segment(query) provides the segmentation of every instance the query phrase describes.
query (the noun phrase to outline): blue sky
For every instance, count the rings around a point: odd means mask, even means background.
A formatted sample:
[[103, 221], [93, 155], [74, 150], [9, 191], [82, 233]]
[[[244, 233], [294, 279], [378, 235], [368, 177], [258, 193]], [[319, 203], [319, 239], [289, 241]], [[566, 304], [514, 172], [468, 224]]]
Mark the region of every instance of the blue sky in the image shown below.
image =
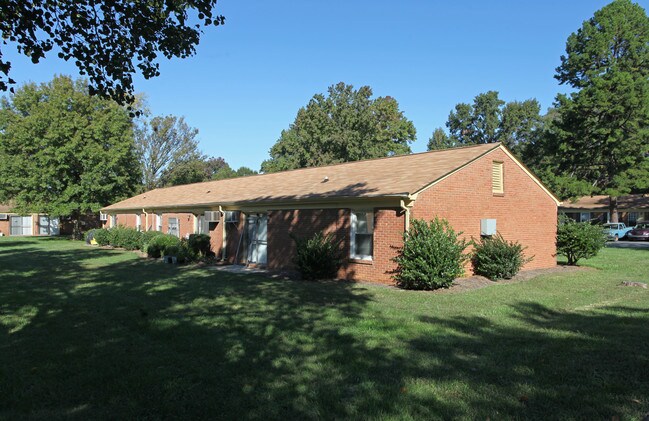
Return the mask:
[[[414, 122], [418, 139], [411, 145], [414, 152], [424, 151], [433, 129], [444, 125], [450, 111], [457, 102], [469, 102], [479, 93], [495, 89], [505, 101], [537, 98], [544, 110], [551, 106], [556, 93], [568, 91], [553, 78], [568, 36], [609, 1], [594, 0], [494, 1], [427, 1], [421, 0], [303, 1], [221, 0], [217, 8], [228, 19], [225, 26], [212, 28], [203, 35], [195, 57], [161, 62], [161, 77], [149, 80], [135, 78], [136, 91], [147, 94], [150, 109], [154, 115], [172, 114], [185, 117], [190, 126], [198, 128], [201, 148], [207, 155], [222, 156], [235, 168], [244, 165], [257, 170], [282, 131], [292, 123], [298, 110], [316, 93], [326, 92], [327, 87], [341, 81], [356, 86], [369, 85], [376, 96], [391, 96], [397, 99], [406, 117]], [[37, 66], [19, 56], [7, 45], [2, 53], [13, 62], [12, 77], [19, 83], [49, 81], [55, 73], [78, 76], [77, 68], [52, 54]], [[649, 0], [637, 2], [647, 10]]]

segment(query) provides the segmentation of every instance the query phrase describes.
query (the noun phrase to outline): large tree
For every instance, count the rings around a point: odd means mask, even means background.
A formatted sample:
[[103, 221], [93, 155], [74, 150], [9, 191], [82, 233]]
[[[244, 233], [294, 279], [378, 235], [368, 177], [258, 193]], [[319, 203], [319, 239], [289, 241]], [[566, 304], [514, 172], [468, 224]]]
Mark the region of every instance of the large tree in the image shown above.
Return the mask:
[[[185, 58], [194, 54], [204, 27], [224, 24], [224, 17], [213, 13], [218, 0], [151, 1], [145, 0], [128, 1], [124, 0], [104, 1], [84, 0], [46, 1], [0, 0], [0, 32], [2, 36], [2, 44], [15, 46], [20, 53], [30, 58], [33, 63], [39, 63], [54, 47], [58, 47], [58, 57], [75, 63], [82, 75], [87, 75], [90, 80], [91, 91], [110, 96], [121, 103], [132, 100], [133, 84], [132, 78], [137, 68], [146, 79], [159, 75], [158, 56]], [[11, 63], [3, 59], [0, 49], [0, 90], [4, 91], [15, 82], [10, 77]]]
[[86, 81], [60, 76], [48, 83], [39, 85], [31, 83], [18, 88], [13, 96], [3, 98], [0, 108], [0, 194], [0, 202], [10, 201], [18, 212], [36, 212], [59, 216], [70, 216], [76, 223], [74, 233], [78, 233], [78, 221], [85, 215], [98, 212], [101, 207], [130, 196], [138, 184], [139, 165], [135, 155], [132, 122], [127, 111], [114, 102], [89, 95]]
[[262, 163], [262, 172], [271, 172], [372, 158], [411, 153], [409, 143], [416, 139], [416, 131], [413, 123], [404, 116], [395, 99], [391, 97], [372, 98], [372, 89], [366, 85], [357, 90], [351, 86], [341, 82], [328, 88], [328, 95], [316, 94], [305, 107], [299, 110], [293, 124], [286, 130], [282, 131], [280, 138], [270, 150], [271, 158]]
[[577, 32], [570, 35], [556, 77], [562, 84], [567, 84], [577, 90], [569, 95], [558, 95], [556, 103], [558, 115], [552, 137], [547, 142], [546, 153], [553, 157], [553, 171], [558, 177], [560, 187], [574, 179], [589, 183], [592, 194], [605, 194], [610, 196], [612, 220], [617, 221], [617, 196], [649, 187], [649, 19], [644, 9], [628, 0], [616, 0], [595, 13]]
[[521, 102], [515, 101], [507, 103], [500, 99], [497, 91], [489, 91], [478, 95], [473, 99], [473, 104], [463, 103], [457, 104], [449, 115], [446, 125], [450, 133], [449, 139], [443, 141], [440, 132], [431, 139], [429, 146], [434, 147], [438, 145], [442, 147], [501, 142], [518, 154], [530, 143], [533, 142], [538, 134], [541, 123], [540, 106], [536, 99], [529, 99]]
[[183, 118], [169, 115], [155, 117], [149, 120], [142, 120], [135, 131], [137, 149], [142, 165], [142, 180], [144, 189], [149, 190], [164, 186], [165, 182], [162, 178], [165, 173], [168, 180], [174, 168], [182, 168], [183, 164], [192, 163], [202, 159], [202, 155], [199, 150], [197, 137], [198, 129], [190, 127]]

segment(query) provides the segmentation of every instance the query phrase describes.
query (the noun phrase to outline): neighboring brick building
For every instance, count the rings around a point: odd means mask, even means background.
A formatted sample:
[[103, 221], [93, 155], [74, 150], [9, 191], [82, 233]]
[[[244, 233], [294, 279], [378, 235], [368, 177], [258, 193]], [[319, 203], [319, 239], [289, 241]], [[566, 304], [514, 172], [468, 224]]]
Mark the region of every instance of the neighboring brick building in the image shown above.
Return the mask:
[[526, 255], [535, 257], [525, 268], [542, 268], [555, 266], [555, 241], [558, 200], [501, 144], [487, 144], [408, 155], [194, 184], [153, 190], [102, 209], [108, 216], [108, 225], [122, 224], [173, 233], [180, 236], [195, 232], [210, 233], [213, 248], [221, 258], [231, 263], [258, 264], [273, 269], [291, 269], [296, 246], [291, 236], [306, 237], [321, 231], [334, 234], [341, 242], [346, 258], [339, 272], [341, 278], [391, 283], [391, 271], [396, 267], [392, 261], [411, 218], [431, 219], [437, 216], [445, 218], [467, 238], [480, 238], [482, 227], [494, 228], [508, 240], [518, 241], [526, 247]]
[[60, 219], [56, 217], [51, 217], [47, 215], [35, 213], [25, 214], [20, 214], [13, 212], [11, 206], [0, 204], [0, 235], [5, 236], [51, 236], [60, 234]]
[[[558, 211], [579, 222], [587, 221], [605, 223], [611, 220], [609, 209], [609, 196], [599, 195], [594, 196], [584, 196], [575, 201], [567, 201], [561, 204]], [[628, 226], [634, 226], [636, 223], [649, 221], [649, 194], [632, 194], [618, 197], [618, 216], [619, 222], [623, 222]]]

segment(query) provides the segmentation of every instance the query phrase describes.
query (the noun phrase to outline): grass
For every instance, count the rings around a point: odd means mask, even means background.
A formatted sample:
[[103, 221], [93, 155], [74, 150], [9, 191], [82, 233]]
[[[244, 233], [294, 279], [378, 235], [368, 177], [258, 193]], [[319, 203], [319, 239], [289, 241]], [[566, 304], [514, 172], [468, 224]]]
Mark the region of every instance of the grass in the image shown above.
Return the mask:
[[456, 294], [434, 294], [343, 282], [299, 282], [222, 273], [206, 268], [176, 267], [137, 258], [134, 253], [93, 248], [68, 240], [0, 237], [0, 419], [109, 419], [132, 418], [292, 419], [339, 418], [388, 419], [512, 419], [641, 419], [649, 410], [649, 290], [618, 286], [621, 281], [649, 281], [649, 250], [605, 249], [598, 257], [583, 263], [595, 269], [540, 277], [523, 283], [502, 285]]

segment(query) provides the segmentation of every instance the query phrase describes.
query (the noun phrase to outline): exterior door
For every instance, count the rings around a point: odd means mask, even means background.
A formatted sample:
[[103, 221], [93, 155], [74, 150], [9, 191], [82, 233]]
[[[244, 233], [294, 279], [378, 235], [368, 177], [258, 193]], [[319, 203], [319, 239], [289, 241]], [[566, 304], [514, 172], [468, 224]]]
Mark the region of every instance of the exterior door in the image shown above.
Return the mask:
[[46, 215], [39, 215], [39, 235], [52, 236], [59, 235], [59, 218], [50, 217]]
[[267, 264], [267, 215], [263, 214], [250, 214], [247, 219], [248, 253], [248, 263], [263, 264]]
[[10, 234], [13, 236], [21, 236], [32, 235], [32, 216], [11, 216], [10, 227]]

